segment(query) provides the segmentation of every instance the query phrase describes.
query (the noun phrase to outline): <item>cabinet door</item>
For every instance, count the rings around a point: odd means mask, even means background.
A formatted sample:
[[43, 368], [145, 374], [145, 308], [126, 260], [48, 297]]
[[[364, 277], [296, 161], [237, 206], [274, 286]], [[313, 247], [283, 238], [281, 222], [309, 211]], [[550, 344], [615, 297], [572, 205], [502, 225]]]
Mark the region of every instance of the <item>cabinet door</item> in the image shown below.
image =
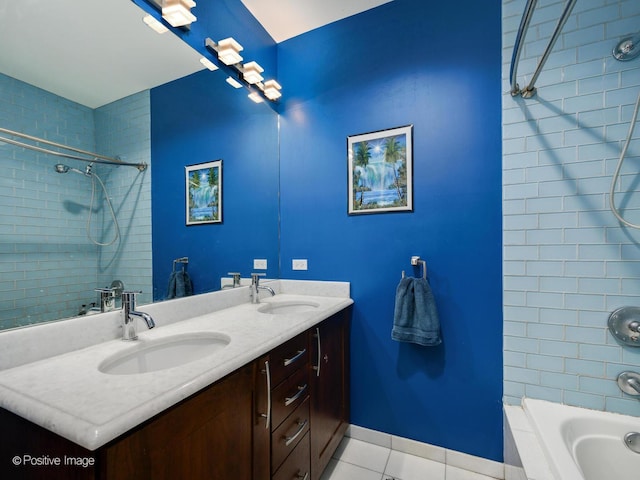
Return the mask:
[[174, 480], [178, 478], [199, 479], [252, 479], [253, 447], [252, 429], [254, 412], [253, 397], [254, 367], [250, 365], [237, 371], [214, 385], [164, 412], [106, 449], [105, 477], [109, 480], [132, 479]]
[[315, 480], [319, 478], [344, 435], [349, 421], [349, 384], [348, 380], [349, 370], [349, 329], [350, 309], [346, 309], [334, 315], [320, 324], [312, 330], [311, 340], [312, 362], [313, 367], [310, 374], [311, 394], [311, 479]]

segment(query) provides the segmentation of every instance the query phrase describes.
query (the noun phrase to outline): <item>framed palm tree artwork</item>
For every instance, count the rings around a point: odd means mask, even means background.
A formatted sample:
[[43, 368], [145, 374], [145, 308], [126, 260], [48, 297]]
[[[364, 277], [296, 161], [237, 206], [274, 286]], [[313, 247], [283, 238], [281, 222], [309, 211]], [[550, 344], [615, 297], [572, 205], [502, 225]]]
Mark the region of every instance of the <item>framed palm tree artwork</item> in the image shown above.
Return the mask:
[[412, 125], [350, 136], [347, 137], [348, 157], [348, 215], [375, 213], [407, 211], [413, 211], [412, 132]]
[[186, 225], [195, 225], [211, 223], [222, 223], [222, 160], [214, 161], [185, 167], [186, 193]]

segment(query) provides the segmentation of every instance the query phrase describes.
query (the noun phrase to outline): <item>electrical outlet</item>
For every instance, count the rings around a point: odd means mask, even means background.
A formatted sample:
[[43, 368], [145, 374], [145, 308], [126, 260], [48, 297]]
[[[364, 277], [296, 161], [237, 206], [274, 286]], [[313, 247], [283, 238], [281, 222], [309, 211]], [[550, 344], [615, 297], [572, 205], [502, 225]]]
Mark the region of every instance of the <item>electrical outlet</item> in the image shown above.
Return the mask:
[[256, 270], [266, 270], [267, 268], [267, 260], [265, 259], [254, 259], [253, 265], [253, 269]]
[[308, 270], [307, 259], [293, 259], [292, 262], [292, 269], [295, 270]]

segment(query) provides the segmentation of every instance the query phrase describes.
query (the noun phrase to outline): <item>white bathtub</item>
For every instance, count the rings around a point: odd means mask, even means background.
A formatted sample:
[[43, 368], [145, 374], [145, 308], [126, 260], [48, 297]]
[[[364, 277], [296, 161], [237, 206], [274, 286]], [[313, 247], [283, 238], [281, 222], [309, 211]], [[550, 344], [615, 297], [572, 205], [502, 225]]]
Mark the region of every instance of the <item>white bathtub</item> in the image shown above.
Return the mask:
[[[519, 453], [531, 453], [522, 451], [531, 447], [522, 444], [528, 434], [537, 439], [548, 466], [548, 470], [556, 480], [640, 480], [640, 455], [628, 449], [624, 443], [624, 436], [630, 432], [640, 432], [640, 417], [629, 416], [590, 410], [534, 399], [523, 399], [523, 408], [526, 415], [518, 416], [518, 412], [509, 414], [505, 408], [509, 425], [513, 433]], [[540, 474], [530, 474], [523, 457], [525, 478], [542, 478]], [[528, 423], [530, 430], [526, 432]]]

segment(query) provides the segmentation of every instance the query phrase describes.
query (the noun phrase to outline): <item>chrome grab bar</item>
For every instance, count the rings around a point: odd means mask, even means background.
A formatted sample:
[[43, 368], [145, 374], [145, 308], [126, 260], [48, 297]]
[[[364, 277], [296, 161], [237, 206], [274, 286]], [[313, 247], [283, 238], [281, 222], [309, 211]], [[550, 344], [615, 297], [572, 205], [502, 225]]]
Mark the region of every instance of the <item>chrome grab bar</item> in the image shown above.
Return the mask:
[[291, 358], [287, 359], [284, 359], [284, 365], [285, 367], [288, 366], [296, 361], [303, 355], [306, 353], [306, 349], [302, 349], [304, 350], [299, 350], [295, 356]]
[[528, 0], [518, 32], [512, 58], [510, 71], [511, 95], [515, 96], [519, 94], [524, 98], [532, 98], [536, 93], [535, 84], [567, 20], [570, 15], [577, 0], [568, 0], [547, 46], [529, 83], [524, 89], [520, 90], [516, 79], [517, 67], [522, 47], [522, 43], [530, 22], [537, 0]]
[[304, 393], [307, 388], [307, 384], [305, 384], [305, 385], [297, 387], [297, 393], [291, 397], [286, 397], [285, 400], [284, 405], [287, 406], [291, 405], [293, 403]]
[[294, 442], [299, 435], [303, 432], [308, 422], [308, 420], [304, 420], [303, 422], [298, 421], [299, 428], [298, 429], [294, 435], [285, 437], [285, 445], [288, 446], [293, 442]]
[[510, 72], [511, 95], [515, 96], [521, 93], [519, 86], [517, 83], [517, 69], [524, 39], [529, 26], [530, 21], [536, 6], [537, 0], [528, 0], [517, 34], [511, 61]]
[[62, 144], [8, 129], [4, 128], [0, 128], [0, 132], [13, 136], [44, 144], [83, 155], [87, 156], [90, 158], [64, 152], [60, 152], [3, 137], [0, 137], [0, 142], [9, 144], [60, 157], [89, 162], [112, 165], [134, 166], [140, 171], [144, 171], [147, 167], [147, 163], [132, 163], [124, 162], [119, 159], [106, 156]]

